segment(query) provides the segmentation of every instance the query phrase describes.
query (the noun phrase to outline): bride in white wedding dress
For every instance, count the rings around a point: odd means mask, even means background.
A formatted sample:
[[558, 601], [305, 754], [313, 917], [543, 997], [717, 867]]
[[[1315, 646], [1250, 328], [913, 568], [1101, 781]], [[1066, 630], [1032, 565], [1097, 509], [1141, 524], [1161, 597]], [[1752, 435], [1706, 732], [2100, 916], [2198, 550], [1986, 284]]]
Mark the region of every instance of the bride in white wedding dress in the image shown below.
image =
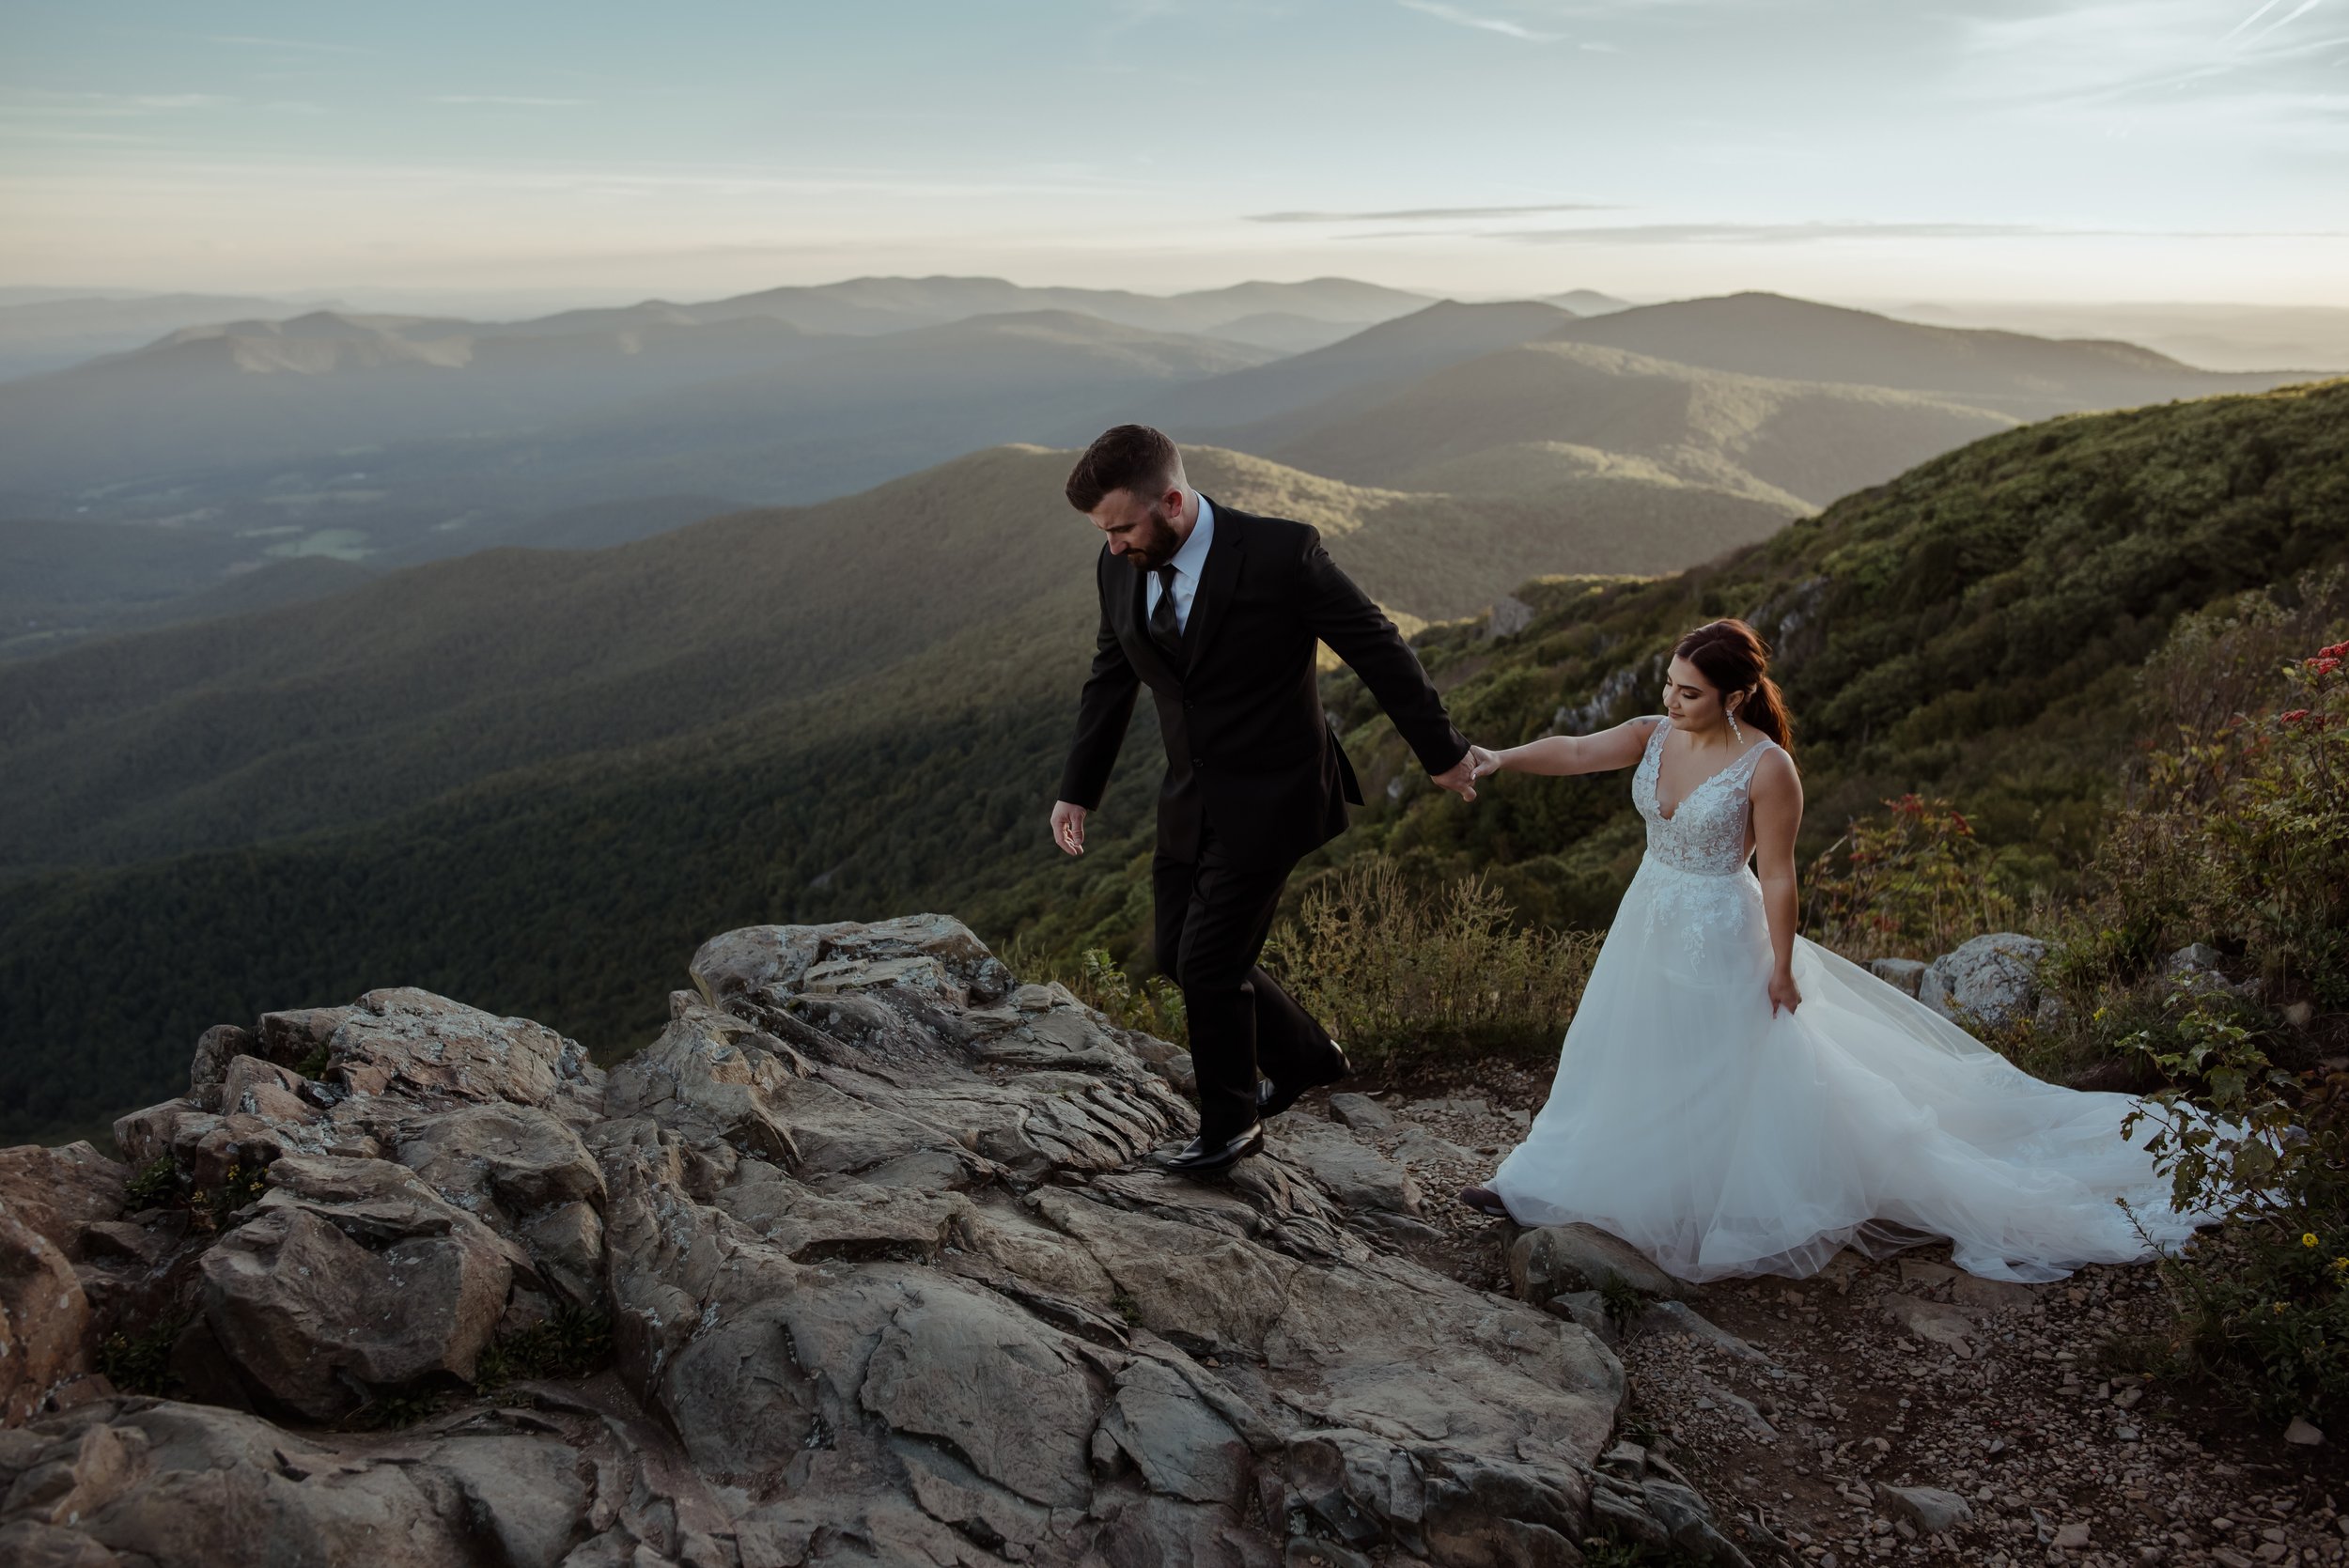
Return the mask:
[[1844, 1246], [1870, 1257], [1948, 1237], [1955, 1265], [1983, 1278], [2034, 1282], [2062, 1278], [2081, 1264], [2138, 1261], [2184, 1240], [2217, 1215], [2177, 1212], [2144, 1144], [2158, 1128], [2151, 1116], [2121, 1134], [2132, 1095], [2070, 1090], [2034, 1079], [1934, 1011], [1865, 970], [1797, 936], [1794, 846], [1802, 806], [1787, 717], [1759, 639], [1743, 622], [1727, 619], [1688, 633], [1668, 667], [1664, 717], [1638, 718], [1591, 737], [1549, 737], [1478, 757], [1477, 773], [1579, 774], [1635, 766], [1631, 798], [1646, 823], [1647, 845], [1569, 1026], [1548, 1101], [1486, 1185], [1466, 1188], [1461, 1201], [1532, 1226], [1586, 1222], [1629, 1242], [1679, 1280], [1814, 1273]]

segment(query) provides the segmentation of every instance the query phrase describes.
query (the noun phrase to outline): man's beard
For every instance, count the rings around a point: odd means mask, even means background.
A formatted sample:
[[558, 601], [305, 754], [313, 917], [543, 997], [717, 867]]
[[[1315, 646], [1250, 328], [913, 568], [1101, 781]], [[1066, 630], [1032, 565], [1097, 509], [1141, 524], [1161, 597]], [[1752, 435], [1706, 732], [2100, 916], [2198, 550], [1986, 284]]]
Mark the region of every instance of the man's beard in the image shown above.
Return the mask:
[[1170, 520], [1153, 507], [1143, 531], [1145, 536], [1126, 551], [1126, 557], [1137, 571], [1150, 571], [1166, 565], [1180, 549], [1181, 542], [1175, 536]]

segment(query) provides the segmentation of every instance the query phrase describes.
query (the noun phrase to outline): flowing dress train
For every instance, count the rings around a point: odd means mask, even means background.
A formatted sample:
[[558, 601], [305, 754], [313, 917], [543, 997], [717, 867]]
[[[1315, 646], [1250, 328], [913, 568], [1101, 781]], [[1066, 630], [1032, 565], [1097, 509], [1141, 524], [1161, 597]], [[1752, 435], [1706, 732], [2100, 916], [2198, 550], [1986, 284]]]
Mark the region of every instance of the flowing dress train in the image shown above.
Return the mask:
[[1791, 966], [1802, 1001], [1794, 1013], [1774, 1012], [1766, 989], [1773, 959], [1760, 884], [1750, 865], [1750, 784], [1766, 738], [1695, 786], [1667, 818], [1657, 809], [1657, 778], [1668, 722], [1657, 721], [1631, 784], [1648, 842], [1566, 1033], [1548, 1101], [1488, 1184], [1521, 1224], [1589, 1223], [1633, 1244], [1670, 1274], [1691, 1282], [1741, 1275], [1812, 1275], [1846, 1245], [1870, 1257], [1948, 1237], [1956, 1265], [1983, 1278], [2033, 1283], [2061, 1278], [2082, 1264], [2139, 1261], [2156, 1249], [2169, 1252], [2217, 1214], [2177, 1211], [2144, 1143], [2159, 1129], [2151, 1116], [2120, 1132], [2134, 1095], [2072, 1090], [2036, 1079], [1938, 1014], [1860, 967], [1797, 937]]

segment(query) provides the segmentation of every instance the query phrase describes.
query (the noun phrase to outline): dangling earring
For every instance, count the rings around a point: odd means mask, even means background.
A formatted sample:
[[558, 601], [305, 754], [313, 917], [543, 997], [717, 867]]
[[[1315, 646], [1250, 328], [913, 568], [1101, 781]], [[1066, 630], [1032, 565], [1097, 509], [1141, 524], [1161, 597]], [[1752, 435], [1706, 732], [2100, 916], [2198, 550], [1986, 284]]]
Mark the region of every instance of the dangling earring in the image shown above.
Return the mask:
[[1734, 737], [1739, 746], [1743, 746], [1742, 731], [1737, 724], [1736, 716], [1735, 707], [1731, 707], [1726, 710], [1728, 721], [1732, 728]]

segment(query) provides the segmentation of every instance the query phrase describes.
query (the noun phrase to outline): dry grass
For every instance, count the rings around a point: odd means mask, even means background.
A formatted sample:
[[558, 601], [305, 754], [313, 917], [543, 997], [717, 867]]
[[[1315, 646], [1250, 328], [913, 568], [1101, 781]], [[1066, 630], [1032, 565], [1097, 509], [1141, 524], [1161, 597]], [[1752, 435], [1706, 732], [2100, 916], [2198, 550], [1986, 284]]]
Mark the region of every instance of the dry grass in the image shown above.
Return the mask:
[[1368, 854], [1308, 890], [1298, 920], [1275, 932], [1261, 961], [1346, 1047], [1360, 1065], [1455, 1049], [1521, 1054], [1554, 1048], [1578, 1002], [1601, 940], [1597, 933], [1513, 928], [1509, 905], [1479, 875], [1462, 878], [1432, 895], [1412, 889], [1390, 858]]

